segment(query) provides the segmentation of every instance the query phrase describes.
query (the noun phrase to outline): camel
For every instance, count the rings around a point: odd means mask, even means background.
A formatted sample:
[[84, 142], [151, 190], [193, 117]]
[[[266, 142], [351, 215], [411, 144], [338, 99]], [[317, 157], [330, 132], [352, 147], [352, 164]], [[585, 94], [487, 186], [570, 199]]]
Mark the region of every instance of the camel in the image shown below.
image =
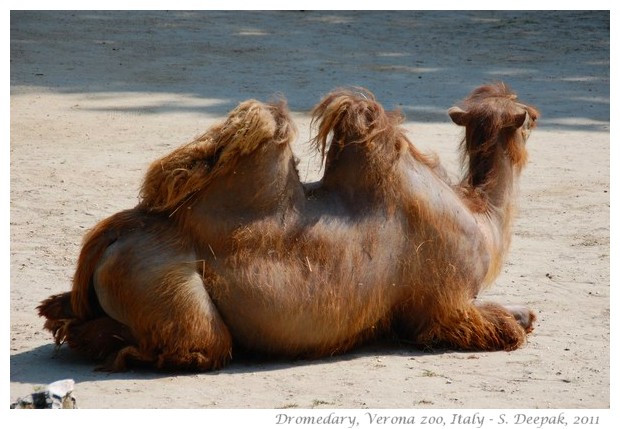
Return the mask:
[[297, 134], [284, 100], [266, 104], [255, 100], [243, 101], [221, 122], [201, 136], [151, 164], [142, 185], [138, 205], [101, 221], [85, 236], [71, 291], [51, 296], [37, 307], [57, 345], [68, 343], [70, 347], [103, 362], [103, 370], [122, 371], [139, 364], [162, 370], [208, 371], [224, 367], [235, 353], [277, 357], [313, 359], [343, 353], [372, 339], [391, 338], [413, 346], [461, 350], [512, 351], [523, 345], [535, 322], [535, 313], [523, 306], [478, 301], [478, 294], [496, 280], [509, 246], [516, 203], [518, 178], [527, 160], [526, 142], [539, 114], [536, 108], [522, 104], [506, 84], [498, 83], [477, 87], [462, 103], [448, 110], [452, 121], [466, 130], [461, 147], [465, 177], [452, 184], [436, 156], [421, 153], [407, 137], [400, 112], [386, 112], [371, 92], [363, 88], [337, 89], [326, 95], [314, 109], [312, 123], [317, 131], [312, 143], [323, 160], [323, 177], [316, 183], [301, 183], [291, 145]]

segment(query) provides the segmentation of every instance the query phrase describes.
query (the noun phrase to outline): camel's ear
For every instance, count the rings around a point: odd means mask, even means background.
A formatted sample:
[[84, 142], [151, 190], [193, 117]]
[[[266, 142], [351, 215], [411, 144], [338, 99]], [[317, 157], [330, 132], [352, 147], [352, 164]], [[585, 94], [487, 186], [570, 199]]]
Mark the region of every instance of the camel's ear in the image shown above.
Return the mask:
[[515, 114], [511, 119], [511, 120], [507, 122], [506, 126], [509, 127], [519, 128], [523, 125], [527, 117], [527, 111], [524, 110], [523, 112]]
[[461, 126], [465, 126], [466, 125], [466, 121], [465, 121], [467, 113], [467, 112], [461, 109], [460, 107], [454, 106], [454, 107], [449, 108], [448, 113], [450, 117], [454, 123]]

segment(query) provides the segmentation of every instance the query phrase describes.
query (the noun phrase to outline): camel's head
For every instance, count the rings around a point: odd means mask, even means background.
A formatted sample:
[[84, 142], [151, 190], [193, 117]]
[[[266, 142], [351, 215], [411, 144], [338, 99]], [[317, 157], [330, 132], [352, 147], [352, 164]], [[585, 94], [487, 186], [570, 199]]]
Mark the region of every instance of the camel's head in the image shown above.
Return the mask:
[[492, 159], [500, 150], [508, 156], [511, 161], [519, 170], [524, 166], [527, 159], [525, 144], [532, 130], [536, 125], [539, 114], [536, 109], [519, 101], [516, 94], [504, 83], [497, 83], [476, 88], [459, 106], [452, 107], [448, 112], [454, 123], [465, 127], [466, 133], [463, 149], [469, 158]]

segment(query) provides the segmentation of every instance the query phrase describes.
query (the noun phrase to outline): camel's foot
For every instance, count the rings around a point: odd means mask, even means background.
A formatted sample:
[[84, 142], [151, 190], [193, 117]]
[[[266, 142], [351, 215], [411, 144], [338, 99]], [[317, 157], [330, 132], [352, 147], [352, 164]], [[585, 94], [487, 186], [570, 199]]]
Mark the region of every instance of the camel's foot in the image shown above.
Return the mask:
[[527, 333], [531, 331], [535, 316], [529, 309], [519, 306], [506, 307], [495, 303], [472, 303], [461, 309], [443, 308], [435, 308], [436, 312], [427, 323], [425, 328], [417, 336], [416, 342], [430, 346], [439, 346], [463, 350], [496, 351], [500, 350], [509, 351], [514, 350], [523, 345], [526, 339]]
[[506, 310], [508, 310], [522, 327], [528, 333], [532, 332], [534, 328], [533, 325], [536, 320], [536, 314], [528, 308], [524, 306], [520, 305], [505, 305]]
[[218, 369], [224, 366], [230, 358], [230, 351], [226, 354], [215, 357], [211, 354], [206, 352], [188, 351], [183, 352], [179, 350], [171, 351], [155, 352], [142, 350], [135, 346], [129, 346], [120, 350], [115, 357], [96, 370], [114, 372], [123, 372], [132, 367], [154, 367], [160, 370], [208, 371]]

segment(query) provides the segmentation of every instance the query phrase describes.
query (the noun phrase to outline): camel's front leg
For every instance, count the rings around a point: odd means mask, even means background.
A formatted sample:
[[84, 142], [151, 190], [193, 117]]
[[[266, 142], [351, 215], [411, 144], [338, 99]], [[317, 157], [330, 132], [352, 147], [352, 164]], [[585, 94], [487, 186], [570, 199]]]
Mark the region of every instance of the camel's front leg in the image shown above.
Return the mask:
[[445, 343], [464, 350], [503, 350], [508, 351], [517, 349], [525, 342], [527, 333], [532, 330], [532, 324], [535, 319], [534, 314], [526, 308], [520, 307], [514, 307], [508, 308], [496, 303], [487, 302], [483, 303], [471, 303], [460, 309], [446, 309], [444, 313], [439, 314], [436, 321], [429, 331], [430, 337], [434, 342]]
[[416, 324], [403, 324], [411, 329], [407, 338], [418, 344], [431, 347], [435, 346], [455, 348], [463, 350], [480, 350], [488, 351], [503, 350], [508, 351], [517, 349], [525, 342], [527, 333], [532, 331], [535, 314], [525, 307], [517, 306], [506, 307], [499, 304], [490, 302], [484, 303], [449, 301], [450, 306], [445, 303], [423, 307], [412, 313], [416, 315]]
[[525, 330], [527, 333], [532, 332], [534, 328], [533, 325], [536, 320], [536, 316], [534, 312], [528, 308], [524, 306], [520, 305], [505, 305], [505, 309], [509, 311], [517, 321]]

